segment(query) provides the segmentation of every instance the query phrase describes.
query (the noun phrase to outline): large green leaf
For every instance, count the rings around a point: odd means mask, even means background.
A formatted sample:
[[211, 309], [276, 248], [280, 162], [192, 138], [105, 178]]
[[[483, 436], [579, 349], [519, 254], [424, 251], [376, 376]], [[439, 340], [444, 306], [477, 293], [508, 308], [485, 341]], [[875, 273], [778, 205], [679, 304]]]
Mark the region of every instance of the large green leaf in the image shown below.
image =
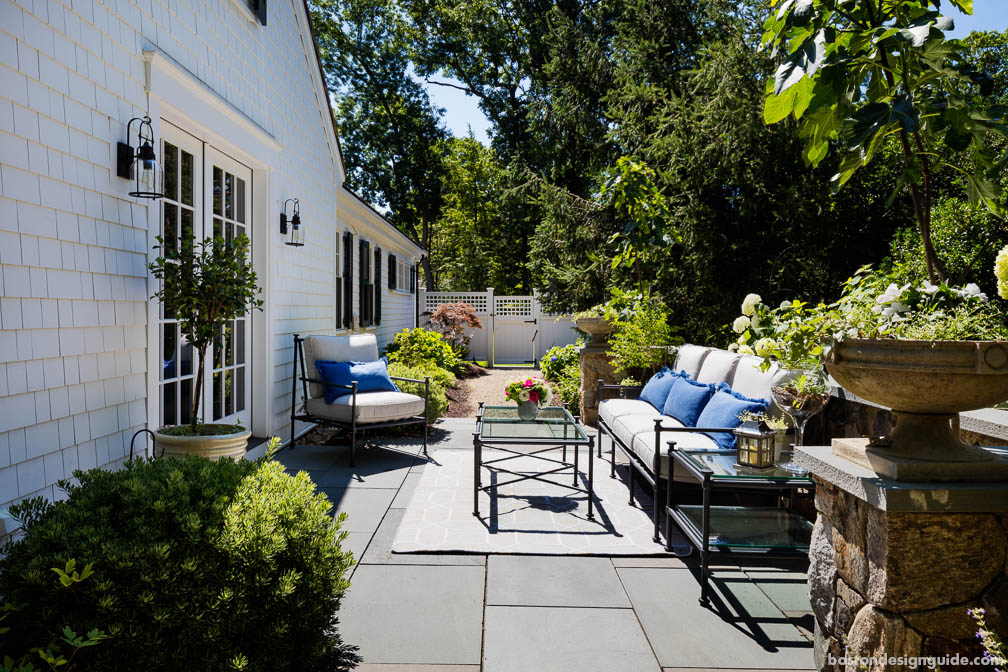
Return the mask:
[[766, 124], [773, 124], [783, 120], [794, 111], [795, 100], [799, 87], [791, 87], [783, 92], [779, 95], [773, 94], [769, 95], [765, 100], [763, 117]]

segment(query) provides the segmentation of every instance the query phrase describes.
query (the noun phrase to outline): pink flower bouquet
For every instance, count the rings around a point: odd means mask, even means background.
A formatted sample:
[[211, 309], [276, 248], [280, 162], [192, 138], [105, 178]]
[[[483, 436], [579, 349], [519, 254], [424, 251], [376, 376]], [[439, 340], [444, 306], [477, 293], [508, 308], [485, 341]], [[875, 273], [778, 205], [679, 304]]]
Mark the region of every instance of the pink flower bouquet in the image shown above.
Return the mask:
[[530, 401], [540, 406], [544, 406], [549, 404], [552, 398], [552, 393], [549, 387], [542, 379], [536, 378], [524, 378], [512, 382], [507, 385], [505, 389], [506, 399], [518, 403]]

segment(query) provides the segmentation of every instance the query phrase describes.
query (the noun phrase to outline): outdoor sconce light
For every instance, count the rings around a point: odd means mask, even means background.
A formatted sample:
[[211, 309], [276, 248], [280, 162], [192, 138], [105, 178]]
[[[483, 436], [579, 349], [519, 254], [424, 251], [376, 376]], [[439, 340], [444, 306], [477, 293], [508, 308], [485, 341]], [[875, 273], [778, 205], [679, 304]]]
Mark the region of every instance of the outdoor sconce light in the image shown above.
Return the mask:
[[[299, 210], [299, 200], [295, 198], [285, 200], [282, 210], [280, 220], [280, 231], [282, 235], [287, 235], [289, 228], [291, 237], [290, 240], [285, 242], [286, 245], [297, 247], [304, 245]], [[293, 213], [290, 219], [290, 227], [288, 225], [288, 221], [286, 211], [286, 206], [288, 202], [293, 202]]]
[[[162, 168], [156, 158], [151, 120], [148, 115], [141, 118], [132, 118], [127, 125], [127, 142], [117, 142], [117, 166], [116, 173], [118, 177], [136, 181], [133, 190], [129, 192], [130, 196], [149, 199], [159, 199], [163, 197], [163, 177]], [[136, 136], [137, 142], [136, 150], [129, 142], [131, 129], [135, 121], [138, 125]]]
[[737, 457], [739, 466], [755, 469], [768, 469], [774, 467], [774, 448], [776, 432], [768, 428], [761, 422], [751, 420], [744, 423], [733, 432], [737, 437]]

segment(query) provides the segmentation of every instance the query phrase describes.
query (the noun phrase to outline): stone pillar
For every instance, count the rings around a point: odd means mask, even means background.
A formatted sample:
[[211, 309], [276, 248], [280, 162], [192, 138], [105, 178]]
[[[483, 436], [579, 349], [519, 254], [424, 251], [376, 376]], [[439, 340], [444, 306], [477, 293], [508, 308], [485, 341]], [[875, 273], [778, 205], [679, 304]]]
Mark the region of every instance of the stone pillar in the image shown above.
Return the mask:
[[607, 383], [617, 383], [616, 376], [614, 369], [609, 363], [609, 357], [604, 346], [595, 347], [590, 343], [580, 348], [580, 382], [581, 400], [580, 413], [582, 422], [593, 426], [597, 423], [598, 413], [597, 385], [600, 378]]
[[[815, 481], [817, 518], [810, 548], [809, 591], [815, 618], [815, 666], [819, 671], [844, 669], [829, 658], [875, 657], [982, 656], [982, 649], [975, 635], [977, 628], [967, 609], [985, 608], [988, 627], [1004, 640], [1008, 637], [1008, 483], [904, 483], [881, 478], [871, 471], [832, 453], [830, 447], [805, 447], [797, 450], [797, 461], [811, 472]], [[844, 670], [904, 670], [910, 666], [848, 664]], [[952, 660], [937, 661], [942, 669], [957, 669]]]

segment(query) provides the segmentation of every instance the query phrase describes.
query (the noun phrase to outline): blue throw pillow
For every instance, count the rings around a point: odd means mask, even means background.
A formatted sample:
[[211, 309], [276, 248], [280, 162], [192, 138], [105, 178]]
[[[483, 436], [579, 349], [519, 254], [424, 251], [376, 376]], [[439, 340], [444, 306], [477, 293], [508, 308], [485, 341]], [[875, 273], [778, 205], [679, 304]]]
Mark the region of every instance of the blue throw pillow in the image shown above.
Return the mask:
[[698, 417], [717, 390], [717, 385], [700, 383], [693, 380], [684, 372], [678, 377], [669, 393], [666, 401], [662, 408], [662, 414], [678, 419], [685, 426], [697, 426]]
[[639, 398], [647, 402], [660, 411], [663, 407], [670, 390], [674, 382], [679, 378], [681, 374], [674, 372], [666, 366], [649, 379], [640, 393]]
[[[738, 416], [744, 412], [759, 413], [765, 411], [770, 402], [764, 399], [750, 399], [734, 392], [726, 385], [722, 384], [720, 388], [711, 398], [697, 420], [696, 426], [714, 428], [736, 428], [742, 423]], [[731, 433], [719, 433], [707, 433], [721, 448], [730, 449], [734, 447], [737, 437]]]
[[349, 385], [354, 381], [358, 382], [357, 392], [394, 391], [398, 392], [399, 388], [394, 384], [389, 376], [386, 358], [370, 362], [339, 362], [323, 360], [316, 361], [316, 365], [325, 384], [325, 401], [330, 404], [342, 396], [349, 395], [352, 391], [334, 385]]

